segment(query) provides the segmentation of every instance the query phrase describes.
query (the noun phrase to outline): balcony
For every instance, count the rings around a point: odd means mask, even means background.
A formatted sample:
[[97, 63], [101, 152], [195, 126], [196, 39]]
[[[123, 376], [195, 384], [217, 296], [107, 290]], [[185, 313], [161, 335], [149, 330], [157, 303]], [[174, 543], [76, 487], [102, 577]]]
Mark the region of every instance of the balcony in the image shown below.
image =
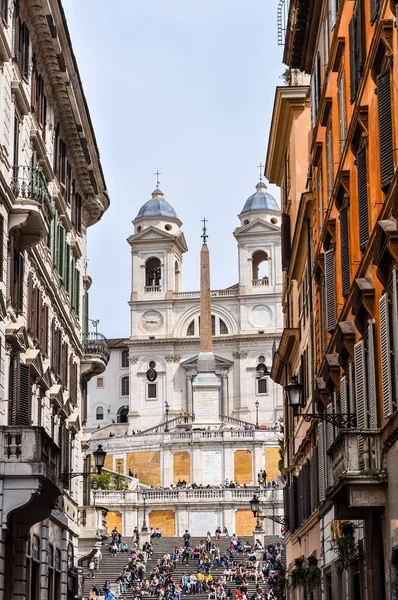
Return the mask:
[[29, 246], [36, 244], [47, 235], [50, 225], [55, 213], [51, 198], [43, 172], [40, 169], [26, 166], [15, 166], [13, 170], [10, 186], [11, 191], [14, 197], [13, 205], [10, 215], [10, 231], [16, 228], [20, 228], [21, 238], [21, 250]]
[[145, 293], [157, 293], [161, 292], [161, 286], [159, 285], [154, 285], [152, 286], [145, 286]]
[[[218, 505], [223, 502], [227, 502], [234, 505], [248, 507], [254, 492], [258, 495], [260, 500], [263, 505], [275, 506], [275, 508], [283, 508], [283, 488], [260, 490], [256, 487], [248, 488], [242, 489], [217, 488], [189, 489], [165, 489], [145, 490], [145, 504], [150, 506], [193, 505], [211, 504]], [[98, 490], [95, 494], [95, 504], [98, 506], [117, 506], [132, 505], [143, 506], [143, 494], [136, 491], [122, 490]]]
[[10, 426], [1, 426], [0, 431], [0, 466], [3, 483], [2, 495], [3, 499], [2, 526], [6, 527], [8, 517], [14, 510], [23, 509], [29, 504], [29, 510], [24, 510], [21, 517], [27, 525], [31, 525], [50, 516], [53, 507], [58, 497], [62, 492], [62, 485], [59, 478], [60, 474], [61, 453], [59, 448], [42, 427]]
[[335, 518], [361, 518], [363, 511], [370, 507], [382, 506], [386, 504], [385, 488], [387, 483], [385, 474], [382, 469], [381, 435], [379, 431], [372, 430], [344, 429], [338, 435], [328, 451], [333, 484], [329, 487], [328, 495], [342, 513]]
[[253, 279], [252, 282], [252, 286], [258, 288], [264, 287], [268, 287], [269, 285], [269, 279], [268, 277], [264, 277], [261, 279]]
[[84, 336], [83, 343], [83, 354], [81, 362], [81, 376], [85, 381], [89, 381], [94, 376], [102, 374], [105, 370], [110, 358], [110, 352], [108, 347], [107, 340], [102, 334], [95, 332], [91, 332]]

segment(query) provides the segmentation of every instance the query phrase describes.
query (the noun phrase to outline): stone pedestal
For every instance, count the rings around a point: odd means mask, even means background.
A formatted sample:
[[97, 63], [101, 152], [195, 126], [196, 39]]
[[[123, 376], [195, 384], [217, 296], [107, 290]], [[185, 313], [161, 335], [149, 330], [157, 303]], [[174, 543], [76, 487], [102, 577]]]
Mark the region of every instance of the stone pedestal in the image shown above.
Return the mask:
[[193, 382], [193, 408], [195, 416], [195, 424], [199, 425], [201, 424], [208, 425], [220, 423], [220, 381], [215, 372], [215, 362], [213, 352], [200, 352], [198, 359], [198, 373]]

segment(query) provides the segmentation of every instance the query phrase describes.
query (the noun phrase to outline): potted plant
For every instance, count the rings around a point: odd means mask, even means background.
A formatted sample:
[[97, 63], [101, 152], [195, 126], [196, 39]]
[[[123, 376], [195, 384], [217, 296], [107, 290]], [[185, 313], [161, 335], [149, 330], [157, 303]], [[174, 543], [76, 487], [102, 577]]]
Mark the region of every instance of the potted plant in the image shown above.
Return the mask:
[[310, 555], [307, 559], [308, 567], [306, 570], [306, 583], [308, 592], [311, 592], [320, 587], [322, 582], [322, 574], [321, 570], [318, 566], [318, 559], [314, 555]]
[[331, 547], [338, 553], [338, 570], [341, 572], [345, 571], [360, 557], [360, 553], [358, 545], [355, 539], [355, 524], [350, 521], [343, 521], [340, 525], [342, 535], [336, 539], [334, 545]]
[[305, 561], [305, 556], [299, 556], [294, 559], [295, 568], [291, 574], [291, 588], [295, 589], [306, 586], [306, 569], [302, 568]]

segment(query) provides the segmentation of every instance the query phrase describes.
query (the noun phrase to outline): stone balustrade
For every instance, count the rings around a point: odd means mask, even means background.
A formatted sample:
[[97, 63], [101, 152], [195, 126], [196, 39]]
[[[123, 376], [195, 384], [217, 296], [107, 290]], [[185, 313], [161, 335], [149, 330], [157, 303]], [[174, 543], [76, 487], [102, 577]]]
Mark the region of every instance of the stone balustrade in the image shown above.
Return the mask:
[[145, 501], [146, 505], [150, 505], [195, 504], [228, 502], [246, 506], [255, 492], [263, 505], [267, 504], [283, 506], [283, 488], [258, 490], [258, 488], [250, 487], [252, 488], [212, 488], [190, 489], [165, 489], [145, 490], [140, 492], [133, 490], [100, 490], [93, 492], [95, 496], [95, 504], [103, 506], [113, 506], [130, 505], [143, 506], [143, 495], [145, 495]]
[[[238, 287], [233, 289], [217, 290], [212, 290], [210, 293], [211, 297], [235, 297], [239, 296], [239, 291]], [[196, 298], [200, 298], [200, 291], [194, 291], [190, 292], [178, 292], [173, 295], [175, 299], [183, 299]]]

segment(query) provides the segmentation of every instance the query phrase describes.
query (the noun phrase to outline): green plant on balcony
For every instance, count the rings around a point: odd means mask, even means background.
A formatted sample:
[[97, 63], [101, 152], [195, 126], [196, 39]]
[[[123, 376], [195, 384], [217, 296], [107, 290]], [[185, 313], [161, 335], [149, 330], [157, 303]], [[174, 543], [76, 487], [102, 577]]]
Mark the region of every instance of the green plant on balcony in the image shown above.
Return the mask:
[[338, 557], [337, 566], [339, 571], [342, 572], [348, 570], [353, 563], [359, 559], [364, 558], [355, 539], [355, 524], [350, 521], [343, 521], [340, 525], [342, 535], [336, 539], [331, 548], [337, 553]]
[[307, 559], [308, 567], [306, 570], [306, 584], [308, 592], [312, 592], [317, 588], [321, 587], [322, 579], [322, 572], [318, 565], [318, 560], [314, 555], [310, 555]]
[[106, 490], [112, 489], [111, 488], [111, 483], [112, 475], [111, 473], [106, 471], [102, 471], [100, 475], [95, 475], [91, 477], [91, 488], [93, 483], [93, 482], [97, 482], [98, 486], [97, 489]]
[[295, 569], [291, 572], [290, 581], [290, 586], [293, 590], [301, 587], [305, 587], [306, 583], [306, 569], [302, 568], [305, 561], [305, 556], [299, 556], [294, 559]]

